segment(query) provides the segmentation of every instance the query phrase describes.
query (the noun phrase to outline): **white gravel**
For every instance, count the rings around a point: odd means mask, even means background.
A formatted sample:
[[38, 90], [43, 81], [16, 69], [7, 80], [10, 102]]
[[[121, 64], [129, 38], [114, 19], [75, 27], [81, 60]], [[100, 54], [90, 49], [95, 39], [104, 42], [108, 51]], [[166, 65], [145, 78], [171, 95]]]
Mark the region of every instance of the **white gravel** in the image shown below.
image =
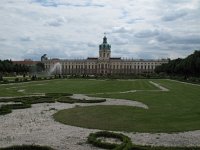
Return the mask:
[[[44, 103], [42, 104], [36, 104], [32, 105], [32, 108], [27, 109], [15, 110], [10, 114], [4, 116], [0, 116], [0, 147], [5, 147], [13, 145], [32, 144], [41, 145], [45, 145], [49, 146], [58, 150], [64, 150], [68, 149], [73, 150], [88, 150], [97, 149], [90, 145], [86, 144], [86, 140], [91, 130], [65, 125], [54, 121], [52, 115], [58, 110], [74, 107], [76, 105], [72, 104], [53, 103], [51, 104]], [[56, 110], [52, 110], [51, 108], [55, 108]]]
[[[86, 104], [89, 105], [116, 105], [131, 106], [138, 107], [146, 109], [148, 109], [148, 106], [140, 102], [136, 101], [129, 100], [123, 99], [117, 99], [107, 98], [106, 97], [106, 102], [104, 102], [96, 104]], [[105, 98], [91, 97], [85, 96], [87, 95], [79, 94], [73, 94], [75, 95], [71, 96], [72, 98], [77, 99], [93, 100], [98, 99], [96, 100], [101, 99], [105, 99]]]
[[[100, 130], [80, 128], [62, 124], [58, 122], [54, 121], [52, 115], [59, 110], [71, 108], [75, 107], [77, 105], [83, 106], [100, 105], [98, 104], [76, 104], [54, 103], [43, 103], [41, 104], [36, 104], [32, 105], [32, 108], [25, 109], [15, 110], [10, 114], [5, 115], [0, 117], [0, 147], [5, 147], [13, 145], [32, 144], [42, 145], [46, 145], [56, 149], [57, 150], [67, 150], [65, 149], [74, 150], [86, 150], [99, 149], [86, 143], [87, 137], [91, 132], [95, 132]], [[200, 146], [200, 130], [196, 131], [192, 131], [180, 133], [166, 134], [168, 133], [157, 133], [153, 134], [149, 133], [132, 133], [120, 132], [130, 137], [135, 144], [147, 145], [166, 146]], [[125, 102], [129, 100], [113, 100], [108, 99], [108, 101], [101, 104], [102, 105], [110, 105], [108, 104], [117, 105], [119, 104], [135, 106], [131, 101]], [[90, 98], [83, 95], [74, 95], [74, 97], [81, 98], [86, 98], [93, 99], [95, 98]]]
[[159, 84], [152, 81], [149, 81], [149, 83], [150, 83], [157, 87], [158, 88], [162, 91], [168, 91], [170, 90], [160, 85]]

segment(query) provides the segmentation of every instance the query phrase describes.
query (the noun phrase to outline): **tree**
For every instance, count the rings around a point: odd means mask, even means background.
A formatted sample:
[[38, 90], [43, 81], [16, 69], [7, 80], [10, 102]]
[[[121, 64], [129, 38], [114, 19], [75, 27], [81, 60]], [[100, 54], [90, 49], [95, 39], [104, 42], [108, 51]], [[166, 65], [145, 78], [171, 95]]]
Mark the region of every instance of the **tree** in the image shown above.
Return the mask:
[[180, 58], [172, 60], [171, 60], [166, 64], [162, 64], [162, 65], [155, 68], [155, 72], [157, 73], [161, 73], [162, 72], [166, 73], [170, 75], [182, 75], [187, 77], [192, 76], [200, 76], [200, 50], [198, 51], [196, 50], [195, 52], [184, 59], [180, 59]]
[[36, 68], [37, 72], [41, 72], [45, 70], [45, 68], [44, 63], [40, 62], [39, 62], [36, 64]]

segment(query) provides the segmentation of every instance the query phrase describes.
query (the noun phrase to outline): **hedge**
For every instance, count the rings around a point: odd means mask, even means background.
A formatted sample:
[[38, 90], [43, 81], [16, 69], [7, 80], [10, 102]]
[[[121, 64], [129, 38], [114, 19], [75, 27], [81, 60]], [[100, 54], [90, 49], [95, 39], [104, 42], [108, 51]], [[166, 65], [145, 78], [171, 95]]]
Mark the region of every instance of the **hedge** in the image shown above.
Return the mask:
[[46, 93], [45, 96], [55, 97], [68, 96], [72, 96], [74, 94], [66, 93]]
[[107, 99], [92, 100], [88, 100], [74, 99], [67, 96], [71, 96], [73, 94], [67, 93], [46, 93], [45, 96], [40, 96], [24, 97], [8, 98], [0, 99], [0, 102], [21, 102], [21, 104], [6, 104], [1, 106], [0, 109], [0, 115], [4, 115], [12, 112], [12, 109], [19, 109], [30, 108], [31, 106], [31, 104], [44, 103], [54, 103], [56, 101], [63, 103], [96, 103], [105, 102], [106, 100]]
[[[108, 149], [119, 150], [130, 150], [132, 147], [132, 143], [129, 137], [125, 136], [125, 135], [112, 132], [104, 131], [98, 131], [100, 132], [92, 133], [88, 136], [88, 143], [92, 144], [97, 147]], [[99, 139], [98, 138], [100, 137], [113, 138], [118, 139], [123, 143], [119, 144], [113, 143], [103, 142]]]
[[23, 145], [21, 146], [13, 146], [4, 148], [0, 148], [0, 150], [55, 150], [51, 148], [46, 146], [31, 145]]
[[[135, 145], [131, 142], [130, 138], [122, 134], [106, 131], [100, 131], [98, 132], [89, 134], [87, 141], [89, 143], [97, 147], [106, 149], [119, 150], [200, 150], [200, 147], [171, 147], [153, 146], [147, 146]], [[119, 139], [122, 143], [120, 144], [104, 142], [101, 141], [101, 139], [97, 139], [100, 137], [111, 138]]]
[[101, 99], [97, 100], [96, 99], [94, 100], [77, 99], [74, 99], [70, 97], [59, 97], [61, 98], [57, 99], [58, 102], [65, 103], [71, 103], [69, 104], [76, 103], [99, 103], [107, 101], [105, 100], [107, 99]]

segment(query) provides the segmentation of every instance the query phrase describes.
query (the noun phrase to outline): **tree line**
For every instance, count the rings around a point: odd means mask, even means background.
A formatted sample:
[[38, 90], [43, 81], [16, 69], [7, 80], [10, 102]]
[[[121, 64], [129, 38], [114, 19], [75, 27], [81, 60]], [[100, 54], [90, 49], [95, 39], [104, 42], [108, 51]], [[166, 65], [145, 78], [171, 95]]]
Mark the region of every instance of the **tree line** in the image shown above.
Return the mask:
[[7, 73], [9, 74], [14, 73], [19, 74], [23, 74], [35, 72], [40, 72], [44, 70], [45, 68], [44, 69], [44, 64], [40, 62], [39, 61], [36, 65], [30, 66], [29, 66], [22, 64], [15, 64], [11, 61], [13, 60], [0, 60], [0, 74], [7, 74]]
[[158, 73], [164, 73], [168, 75], [179, 75], [187, 77], [199, 77], [200, 75], [200, 50], [195, 50], [193, 54], [190, 55], [184, 59], [178, 58], [179, 59], [169, 60], [170, 61], [166, 64], [162, 64], [161, 66], [157, 66], [155, 69], [155, 72]]
[[29, 67], [25, 65], [17, 64], [12, 64], [14, 63], [10, 60], [0, 60], [0, 72], [3, 74], [7, 73], [11, 73], [16, 72], [18, 74], [23, 73], [27, 73], [29, 71]]

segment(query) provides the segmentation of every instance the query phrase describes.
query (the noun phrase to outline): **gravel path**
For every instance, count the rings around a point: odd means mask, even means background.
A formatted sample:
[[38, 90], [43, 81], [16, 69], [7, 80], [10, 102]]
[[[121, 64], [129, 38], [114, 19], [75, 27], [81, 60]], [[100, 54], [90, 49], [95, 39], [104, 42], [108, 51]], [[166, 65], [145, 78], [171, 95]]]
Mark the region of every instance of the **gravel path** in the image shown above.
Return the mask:
[[[104, 102], [96, 104], [86, 104], [89, 105], [116, 105], [131, 106], [138, 107], [146, 109], [148, 109], [148, 106], [140, 102], [136, 101], [129, 100], [123, 99], [118, 99], [106, 98], [106, 102]], [[85, 95], [81, 94], [73, 94], [75, 95], [71, 96], [71, 98], [78, 99], [92, 100], [105, 99], [103, 98], [93, 97], [89, 97]]]
[[190, 85], [199, 86], [200, 86], [200, 84], [191, 83], [187, 82], [180, 81], [171, 79], [165, 79], [167, 80], [176, 82]]
[[150, 83], [157, 87], [158, 88], [162, 91], [168, 91], [170, 90], [160, 85], [159, 84], [152, 81], [149, 81], [149, 83]]
[[[52, 115], [59, 110], [71, 108], [75, 107], [76, 105], [85, 106], [98, 105], [100, 104], [85, 104], [81, 103], [77, 104], [55, 103], [43, 103], [41, 104], [36, 104], [32, 105], [32, 108], [16, 110], [13, 110], [13, 112], [4, 116], [0, 116], [0, 147], [5, 147], [13, 145], [28, 144], [47, 145], [58, 150], [62, 150], [66, 149], [73, 150], [88, 150], [99, 149], [86, 143], [87, 137], [89, 133], [98, 131], [99, 130], [80, 128], [62, 124], [58, 122], [54, 121]], [[135, 144], [148, 145], [154, 145], [158, 146], [162, 145], [167, 146], [200, 146], [200, 130], [196, 131], [186, 132], [173, 134], [159, 133], [152, 134], [148, 133], [122, 133], [130, 137]], [[109, 99], [100, 105], [127, 105], [136, 106], [132, 101], [124, 100], [117, 100]], [[77, 94], [72, 97], [76, 98], [95, 99], [82, 95]]]

